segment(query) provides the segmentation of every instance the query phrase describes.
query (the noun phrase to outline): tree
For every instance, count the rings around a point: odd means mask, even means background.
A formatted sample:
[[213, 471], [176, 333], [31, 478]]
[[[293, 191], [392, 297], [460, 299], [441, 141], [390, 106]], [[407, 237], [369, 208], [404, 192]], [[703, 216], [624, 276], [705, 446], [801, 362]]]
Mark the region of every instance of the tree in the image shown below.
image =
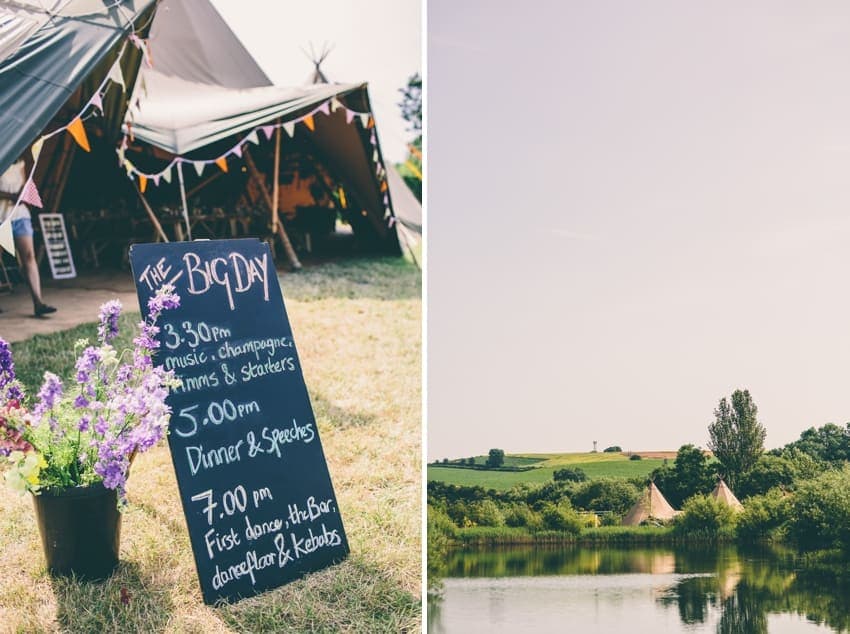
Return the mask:
[[561, 481], [584, 482], [587, 478], [586, 473], [580, 468], [576, 467], [574, 468], [567, 467], [553, 471], [553, 479], [556, 481]]
[[470, 465], [474, 465], [475, 463], [475, 459], [474, 457], [471, 457], [467, 458], [467, 464]]
[[681, 507], [684, 501], [694, 495], [710, 493], [715, 484], [715, 475], [708, 463], [708, 459], [701, 449], [691, 444], [680, 446], [673, 466], [665, 465], [653, 471], [652, 478], [673, 507]]
[[611, 446], [604, 449], [603, 452], [608, 453], [618, 453], [622, 452], [622, 450], [621, 446], [620, 446], [614, 445], [616, 446]]
[[397, 164], [397, 168], [400, 175], [417, 198], [421, 203], [422, 197], [422, 79], [418, 72], [408, 79], [407, 85], [403, 88], [399, 89], [402, 94], [402, 101], [398, 103], [401, 110], [401, 117], [409, 123], [408, 131], [415, 135], [409, 145], [410, 150], [404, 163]]
[[504, 451], [500, 449], [490, 449], [488, 457], [486, 462], [486, 466], [491, 467], [501, 467], [504, 463]]
[[723, 467], [723, 474], [732, 489], [742, 476], [752, 469], [763, 452], [766, 429], [757, 421], [757, 408], [748, 390], [736, 390], [731, 397], [731, 404], [725, 397], [720, 400], [718, 407], [714, 412], [715, 420], [708, 428], [710, 438], [709, 447]]

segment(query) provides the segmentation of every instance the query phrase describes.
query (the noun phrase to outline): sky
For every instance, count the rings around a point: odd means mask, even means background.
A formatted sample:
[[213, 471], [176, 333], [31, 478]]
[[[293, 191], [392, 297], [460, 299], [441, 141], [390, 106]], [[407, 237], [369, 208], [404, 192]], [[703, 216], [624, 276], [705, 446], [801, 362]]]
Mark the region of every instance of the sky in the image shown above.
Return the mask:
[[684, 3], [679, 1], [503, 2], [432, 0], [428, 4], [427, 75], [427, 452], [429, 460], [479, 455], [496, 446], [510, 452], [568, 452], [619, 445], [626, 450], [674, 450], [686, 443], [707, 447], [707, 428], [720, 399], [736, 389], [750, 389], [771, 448], [790, 442], [808, 427], [850, 420], [850, 3], [827, 0], [814, 7], [803, 0], [723, 3]]
[[319, 52], [326, 43], [334, 48], [321, 66], [324, 73], [331, 82], [350, 83], [369, 82], [369, 90], [383, 154], [391, 162], [402, 162], [406, 156], [406, 145], [413, 137], [397, 106], [401, 98], [400, 88], [406, 86], [409, 77], [422, 69], [422, 8], [419, 0], [318, 0], [311, 2], [293, 3], [276, 0], [211, 0], [215, 6], [272, 81], [279, 85], [302, 85], [312, 76], [313, 65], [309, 56], [311, 44]]

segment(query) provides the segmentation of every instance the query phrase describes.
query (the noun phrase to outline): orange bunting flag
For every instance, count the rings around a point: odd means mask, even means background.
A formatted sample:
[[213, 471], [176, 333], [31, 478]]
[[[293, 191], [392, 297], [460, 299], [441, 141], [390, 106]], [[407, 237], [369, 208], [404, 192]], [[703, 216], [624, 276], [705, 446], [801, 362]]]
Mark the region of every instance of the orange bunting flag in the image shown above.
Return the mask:
[[222, 157], [215, 160], [216, 166], [217, 164], [224, 173], [228, 172], [227, 162], [225, 157]]
[[68, 124], [67, 129], [80, 147], [87, 152], [91, 151], [83, 123], [80, 117], [76, 117], [72, 122]]
[[146, 176], [140, 174], [139, 177], [139, 188], [141, 193], [144, 193], [146, 189], [147, 183], [148, 180]]
[[380, 191], [383, 192], [384, 192], [388, 190], [388, 188], [387, 181], [383, 181], [381, 182]]
[[316, 130], [315, 129], [313, 117], [312, 115], [308, 115], [304, 117], [303, 121], [306, 126], [312, 131]]
[[374, 126], [374, 121], [372, 117], [370, 116], [368, 119], [368, 121], [366, 127], [367, 129], [375, 127]]

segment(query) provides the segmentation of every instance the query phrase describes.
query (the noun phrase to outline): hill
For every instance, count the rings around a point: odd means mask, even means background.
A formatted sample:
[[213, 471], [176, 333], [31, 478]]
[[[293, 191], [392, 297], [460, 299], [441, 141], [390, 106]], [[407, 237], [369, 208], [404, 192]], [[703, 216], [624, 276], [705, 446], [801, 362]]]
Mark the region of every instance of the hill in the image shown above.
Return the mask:
[[[651, 471], [663, 464], [665, 458], [671, 460], [675, 459], [676, 452], [635, 452], [642, 456], [642, 460], [631, 460], [628, 455], [620, 453], [606, 453], [602, 452], [547, 454], [505, 454], [505, 466], [532, 467], [524, 471], [481, 470], [436, 464], [428, 464], [427, 469], [428, 480], [442, 481], [451, 484], [499, 489], [507, 489], [517, 484], [526, 483], [545, 483], [553, 480], [554, 470], [566, 467], [580, 467], [590, 479], [608, 477], [639, 477], [648, 476]], [[486, 460], [486, 456], [475, 456], [475, 465], [482, 465]]]

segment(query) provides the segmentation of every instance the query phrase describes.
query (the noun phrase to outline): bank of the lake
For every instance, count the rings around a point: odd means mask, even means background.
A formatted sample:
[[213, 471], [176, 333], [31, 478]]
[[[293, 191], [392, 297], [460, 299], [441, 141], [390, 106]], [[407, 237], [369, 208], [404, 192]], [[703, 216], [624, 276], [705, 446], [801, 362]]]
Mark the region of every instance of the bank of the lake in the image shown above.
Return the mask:
[[[412, 263], [396, 258], [360, 258], [306, 267], [299, 274], [281, 275], [281, 286], [352, 554], [343, 563], [249, 600], [212, 607], [203, 604], [168, 447], [159, 445], [135, 460], [128, 483], [129, 507], [122, 519], [120, 565], [114, 576], [98, 585], [47, 576], [30, 498], [20, 497], [0, 482], [0, 553], [4, 571], [0, 576], [0, 631], [43, 632], [199, 632], [324, 631], [419, 632], [421, 627], [420, 454], [421, 428], [421, 273]], [[73, 369], [75, 339], [96, 336], [96, 323], [13, 343], [17, 371], [34, 395], [45, 369], [69, 376]], [[136, 305], [127, 305], [120, 330], [129, 337], [139, 316]]]

